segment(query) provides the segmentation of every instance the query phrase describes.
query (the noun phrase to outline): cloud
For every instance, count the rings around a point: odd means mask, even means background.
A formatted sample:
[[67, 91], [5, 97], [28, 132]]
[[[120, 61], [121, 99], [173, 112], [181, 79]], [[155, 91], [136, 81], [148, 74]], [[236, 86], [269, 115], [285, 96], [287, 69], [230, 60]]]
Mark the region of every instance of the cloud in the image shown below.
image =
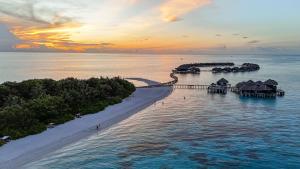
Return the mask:
[[34, 43], [36, 42], [30, 43], [25, 43], [16, 45], [16, 50], [21, 51], [27, 51], [46, 52], [52, 51], [71, 52], [84, 52], [90, 49], [97, 49], [103, 47], [103, 45], [99, 44], [85, 44], [73, 42], [67, 42], [69, 41], [64, 42], [60, 41], [62, 42], [54, 42], [49, 44], [48, 42], [42, 43]]
[[11, 0], [7, 1], [0, 1], [0, 13], [2, 13], [8, 16], [17, 18], [31, 22], [33, 22], [43, 24], [57, 25], [64, 24], [69, 22], [73, 22], [74, 19], [68, 16], [63, 15], [63, 4], [59, 3], [61, 5], [54, 6], [47, 3], [42, 3], [46, 1], [28, 0]]
[[17, 37], [13, 35], [5, 25], [1, 24], [0, 25], [0, 51], [2, 52], [6, 51], [10, 51], [14, 50], [15, 45], [16, 45], [21, 42], [21, 40], [17, 38]]
[[216, 34], [216, 37], [221, 37], [223, 35], [219, 34]]
[[181, 20], [183, 19], [176, 16], [170, 16], [165, 20], [168, 22], [176, 22]]
[[89, 0], [82, 1], [64, 0], [0, 0], [0, 22], [10, 26], [10, 32], [23, 41], [16, 45], [17, 49], [30, 51], [30, 47], [34, 51], [42, 49], [42, 50], [55, 49], [60, 50], [81, 51], [86, 49], [95, 48], [114, 47], [114, 44], [105, 42], [110, 41], [109, 38], [124, 36], [130, 30], [136, 30], [145, 27], [138, 18], [136, 21], [133, 16], [136, 12], [132, 13], [127, 11], [139, 4], [140, 0], [105, 0], [101, 1]]
[[160, 6], [160, 10], [161, 14], [163, 20], [167, 22], [173, 22], [181, 20], [181, 16], [191, 11], [206, 5], [210, 4], [213, 1], [211, 0], [168, 0]]
[[253, 44], [260, 43], [260, 41], [258, 40], [253, 40], [248, 42], [249, 44]]
[[246, 36], [244, 37], [243, 38], [243, 39], [247, 39], [250, 38]]
[[[81, 26], [73, 17], [69, 16], [64, 13], [65, 9], [74, 7], [70, 1], [66, 0], [63, 2], [55, 3], [50, 1], [40, 0], [16, 0], [4, 1], [0, 0], [0, 15], [2, 12], [2, 17], [0, 18], [0, 22], [10, 25], [10, 32], [14, 34], [19, 39], [23, 41], [15, 45], [16, 49], [23, 49], [23, 50], [31, 48], [38, 49], [42, 49], [55, 48], [61, 50], [83, 51], [85, 48], [89, 48], [92, 46], [100, 46], [93, 44], [84, 44], [80, 45], [77, 43], [74, 43], [71, 39], [71, 34], [75, 32], [75, 30]], [[62, 45], [66, 45], [65, 47]]]
[[116, 44], [105, 42], [101, 43], [100, 42], [100, 46], [103, 48], [114, 46]]

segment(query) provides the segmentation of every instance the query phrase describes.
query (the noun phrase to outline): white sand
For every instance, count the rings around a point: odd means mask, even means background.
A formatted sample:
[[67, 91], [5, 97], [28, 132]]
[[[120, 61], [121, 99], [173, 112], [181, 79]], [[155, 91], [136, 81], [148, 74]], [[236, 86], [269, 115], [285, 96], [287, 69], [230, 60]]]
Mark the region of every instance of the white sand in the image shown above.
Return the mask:
[[[0, 148], [0, 169], [13, 169], [21, 167], [23, 165], [41, 158], [47, 154], [63, 147], [68, 144], [73, 143], [94, 133], [97, 132], [96, 126], [101, 123], [101, 129], [107, 128], [123, 120], [149, 106], [155, 102], [162, 99], [170, 94], [173, 90], [169, 87], [161, 87], [157, 88], [139, 88], [128, 98], [124, 99], [122, 103], [110, 106], [103, 111], [95, 114], [83, 116], [82, 118], [76, 119], [43, 132], [39, 134], [30, 136], [13, 141], [1, 147]], [[145, 79], [135, 78], [131, 80], [137, 80], [142, 81], [148, 84], [156, 84], [158, 83]]]

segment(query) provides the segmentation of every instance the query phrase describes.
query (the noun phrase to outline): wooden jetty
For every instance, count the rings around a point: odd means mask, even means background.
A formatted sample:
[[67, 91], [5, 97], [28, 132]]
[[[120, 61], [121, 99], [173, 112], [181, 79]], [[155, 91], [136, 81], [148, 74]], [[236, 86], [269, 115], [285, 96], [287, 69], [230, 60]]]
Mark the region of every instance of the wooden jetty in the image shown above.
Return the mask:
[[173, 80], [168, 82], [158, 84], [154, 85], [152, 85], [137, 87], [138, 88], [147, 88], [160, 87], [169, 86], [173, 86], [178, 82], [178, 78], [176, 75], [175, 77], [175, 73], [171, 73], [170, 76]]
[[[208, 94], [209, 93], [215, 94], [213, 93], [222, 94], [227, 94], [228, 89], [232, 92], [239, 94], [240, 96], [255, 97], [262, 97], [260, 98], [273, 97], [279, 96], [281, 97], [285, 95], [285, 93], [283, 90], [279, 89], [276, 88], [274, 93], [267, 93], [267, 94], [255, 91], [254, 94], [252, 90], [252, 89], [248, 91], [248, 89], [242, 90], [239, 87], [239, 83], [235, 86], [231, 86], [226, 79], [223, 78], [218, 81], [217, 84], [206, 85], [198, 84], [177, 84], [178, 80], [178, 77], [174, 74], [176, 73], [171, 73], [170, 76], [173, 80], [168, 82], [156, 84], [157, 85], [153, 85], [138, 87], [136, 88], [147, 88], [162, 87], [166, 86], [173, 87], [173, 89], [190, 89], [203, 90], [207, 90]], [[270, 82], [275, 83], [275, 82], [269, 80], [264, 83]], [[247, 82], [240, 82], [242, 84]], [[247, 83], [249, 83], [252, 81], [248, 81]]]
[[173, 88], [178, 89], [209, 89], [207, 88], [211, 85], [196, 85], [182, 84], [175, 84], [174, 83]]
[[[204, 85], [196, 84], [192, 85], [186, 84], [175, 84], [174, 83], [173, 88], [178, 89], [197, 89], [208, 90], [208, 88], [212, 85]], [[231, 89], [230, 90], [235, 87], [231, 87], [230, 83], [227, 87], [227, 89]]]

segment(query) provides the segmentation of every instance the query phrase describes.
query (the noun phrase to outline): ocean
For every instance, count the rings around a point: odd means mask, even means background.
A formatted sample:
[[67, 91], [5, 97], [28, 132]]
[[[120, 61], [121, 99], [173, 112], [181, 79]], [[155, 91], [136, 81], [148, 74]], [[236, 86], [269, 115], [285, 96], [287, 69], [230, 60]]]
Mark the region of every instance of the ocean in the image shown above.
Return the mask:
[[172, 69], [183, 63], [204, 62], [233, 62], [237, 65], [247, 62], [260, 64], [261, 68], [258, 72], [218, 74], [203, 71], [198, 75], [178, 75], [180, 84], [210, 84], [224, 77], [233, 85], [241, 81], [274, 79], [278, 82], [281, 89], [285, 90], [286, 96], [273, 99], [242, 98], [230, 92], [226, 95], [212, 95], [203, 90], [175, 89], [170, 96], [123, 121], [105, 130], [51, 153], [40, 159], [25, 166], [26, 169], [99, 169], [131, 168], [136, 169], [176, 169], [223, 168], [300, 168], [300, 61], [300, 56], [242, 55], [148, 55], [126, 54], [79, 54], [57, 53], [0, 53], [0, 82], [9, 81], [20, 81], [33, 78], [49, 78], [60, 79], [68, 77], [86, 78], [103, 76], [140, 77], [163, 82], [171, 80], [169, 75]]

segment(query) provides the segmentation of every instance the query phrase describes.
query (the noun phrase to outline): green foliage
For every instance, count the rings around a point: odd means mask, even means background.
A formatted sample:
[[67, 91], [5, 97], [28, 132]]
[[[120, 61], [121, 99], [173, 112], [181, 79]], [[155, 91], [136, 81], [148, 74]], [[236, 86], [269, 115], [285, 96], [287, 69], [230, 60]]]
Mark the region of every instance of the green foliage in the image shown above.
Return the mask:
[[5, 144], [5, 142], [1, 141], [0, 142], [0, 147]]
[[77, 113], [83, 114], [89, 114], [104, 110], [107, 106], [121, 102], [123, 98], [128, 97], [135, 89], [134, 85], [117, 77], [112, 79], [106, 78], [91, 78], [87, 80], [80, 80], [73, 78], [69, 78], [57, 81], [50, 79], [41, 79], [27, 80], [19, 83], [15, 82], [6, 82], [0, 85], [0, 135], [8, 135], [15, 139], [42, 132], [42, 131], [46, 130], [46, 126], [50, 123], [60, 124], [73, 119]]

